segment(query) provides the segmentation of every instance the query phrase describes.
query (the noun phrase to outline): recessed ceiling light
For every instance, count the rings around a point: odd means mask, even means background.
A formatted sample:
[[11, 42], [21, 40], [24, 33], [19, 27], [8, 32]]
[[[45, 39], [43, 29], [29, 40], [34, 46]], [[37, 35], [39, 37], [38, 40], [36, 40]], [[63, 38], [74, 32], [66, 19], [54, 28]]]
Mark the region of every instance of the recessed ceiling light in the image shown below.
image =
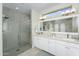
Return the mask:
[[16, 7], [16, 11], [17, 10], [20, 8]]

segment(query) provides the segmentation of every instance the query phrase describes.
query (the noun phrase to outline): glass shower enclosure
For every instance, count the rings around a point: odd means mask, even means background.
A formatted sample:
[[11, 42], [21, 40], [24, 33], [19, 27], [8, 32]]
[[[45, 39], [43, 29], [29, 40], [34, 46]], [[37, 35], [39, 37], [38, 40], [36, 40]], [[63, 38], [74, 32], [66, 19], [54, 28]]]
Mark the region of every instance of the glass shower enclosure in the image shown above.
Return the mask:
[[25, 51], [26, 50], [30, 49], [31, 47], [31, 41], [30, 43], [31, 39], [31, 24], [30, 20], [23, 19], [25, 20], [21, 19], [23, 16], [20, 18], [18, 17], [20, 17], [19, 15], [17, 16], [16, 11], [14, 15], [13, 13], [15, 12], [8, 10], [8, 9], [4, 7], [3, 10], [3, 24], [2, 28], [4, 29], [2, 29], [3, 35], [3, 55], [6, 56], [15, 56]]

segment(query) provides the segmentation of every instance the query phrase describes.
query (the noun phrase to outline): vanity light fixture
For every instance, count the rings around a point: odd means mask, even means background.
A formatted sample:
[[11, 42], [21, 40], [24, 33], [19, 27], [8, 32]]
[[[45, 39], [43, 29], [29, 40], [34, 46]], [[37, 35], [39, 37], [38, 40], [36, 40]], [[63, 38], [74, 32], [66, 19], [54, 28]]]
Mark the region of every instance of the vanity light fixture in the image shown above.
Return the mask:
[[72, 8], [71, 12], [76, 12], [76, 9], [74, 8]]

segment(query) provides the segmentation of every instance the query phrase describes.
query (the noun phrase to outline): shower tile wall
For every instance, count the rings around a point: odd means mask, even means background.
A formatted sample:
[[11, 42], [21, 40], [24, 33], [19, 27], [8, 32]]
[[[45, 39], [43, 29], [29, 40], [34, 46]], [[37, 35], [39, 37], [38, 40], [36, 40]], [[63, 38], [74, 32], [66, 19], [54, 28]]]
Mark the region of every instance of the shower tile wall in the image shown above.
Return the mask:
[[0, 57], [3, 53], [2, 52], [2, 3], [0, 3]]
[[29, 33], [31, 29], [29, 28], [31, 27], [30, 24], [29, 17], [25, 15], [18, 12], [19, 11], [12, 10], [4, 6], [3, 9], [3, 14], [9, 17], [9, 19], [5, 19], [3, 22], [3, 23], [7, 22], [7, 28], [4, 32], [3, 30], [3, 47], [4, 51], [9, 50], [15, 48], [16, 49], [20, 47], [25, 45], [26, 43], [30, 43], [31, 39], [30, 38], [30, 33]]

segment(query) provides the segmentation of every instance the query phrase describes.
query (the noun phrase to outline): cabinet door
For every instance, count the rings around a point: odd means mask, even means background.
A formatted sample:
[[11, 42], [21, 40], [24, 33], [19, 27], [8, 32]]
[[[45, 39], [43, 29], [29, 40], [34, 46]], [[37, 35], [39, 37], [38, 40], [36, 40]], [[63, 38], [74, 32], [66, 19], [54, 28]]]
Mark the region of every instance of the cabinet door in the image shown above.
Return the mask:
[[67, 55], [70, 56], [79, 56], [79, 48], [71, 47], [70, 46], [67, 50]]
[[55, 44], [55, 40], [51, 39], [48, 41], [48, 49], [49, 51], [48, 52], [54, 55], [56, 55]]
[[38, 47], [39, 46], [38, 43], [38, 38], [35, 38], [34, 36], [33, 41], [33, 45], [34, 47]]
[[59, 56], [65, 56], [66, 54], [66, 52], [67, 50], [65, 45], [58, 43], [58, 42], [57, 40], [55, 47], [56, 45], [56, 55]]
[[39, 48], [43, 50], [48, 51], [48, 39], [44, 38], [40, 38], [39, 41]]

